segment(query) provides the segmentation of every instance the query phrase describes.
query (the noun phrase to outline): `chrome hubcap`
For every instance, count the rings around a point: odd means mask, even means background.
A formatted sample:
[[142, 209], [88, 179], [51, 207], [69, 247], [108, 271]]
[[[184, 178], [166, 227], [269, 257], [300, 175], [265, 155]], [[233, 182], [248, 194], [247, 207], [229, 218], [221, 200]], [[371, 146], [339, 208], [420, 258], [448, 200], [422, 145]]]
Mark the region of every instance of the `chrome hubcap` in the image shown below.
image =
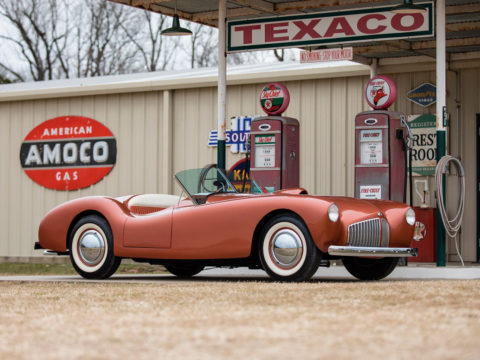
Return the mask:
[[271, 253], [274, 260], [279, 267], [287, 269], [293, 267], [301, 258], [303, 250], [302, 245], [301, 239], [293, 230], [289, 229], [281, 229], [274, 235], [271, 244]]
[[102, 259], [105, 252], [105, 244], [104, 239], [98, 231], [94, 230], [88, 230], [82, 234], [79, 243], [79, 253], [82, 260], [88, 265], [95, 265], [99, 263]]

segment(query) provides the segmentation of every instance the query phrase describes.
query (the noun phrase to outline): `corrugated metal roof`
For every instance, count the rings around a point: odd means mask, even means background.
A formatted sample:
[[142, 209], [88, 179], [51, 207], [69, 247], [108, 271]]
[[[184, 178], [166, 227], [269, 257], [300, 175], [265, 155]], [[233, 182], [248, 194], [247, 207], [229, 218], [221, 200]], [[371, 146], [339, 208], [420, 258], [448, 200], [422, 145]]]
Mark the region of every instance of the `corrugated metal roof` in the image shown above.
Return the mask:
[[[108, 93], [115, 93], [158, 90], [163, 89], [196, 88], [217, 85], [217, 67], [177, 71], [168, 71], [107, 76], [100, 77], [56, 80], [0, 85], [0, 101], [23, 100], [37, 98], [48, 98], [60, 96], [64, 97]], [[332, 77], [362, 75], [369, 73], [369, 67], [348, 61], [339, 61], [337, 62], [301, 64], [297, 63], [283, 63], [252, 65], [228, 66], [227, 71], [227, 83], [232, 84], [237, 84], [257, 82], [280, 81]]]

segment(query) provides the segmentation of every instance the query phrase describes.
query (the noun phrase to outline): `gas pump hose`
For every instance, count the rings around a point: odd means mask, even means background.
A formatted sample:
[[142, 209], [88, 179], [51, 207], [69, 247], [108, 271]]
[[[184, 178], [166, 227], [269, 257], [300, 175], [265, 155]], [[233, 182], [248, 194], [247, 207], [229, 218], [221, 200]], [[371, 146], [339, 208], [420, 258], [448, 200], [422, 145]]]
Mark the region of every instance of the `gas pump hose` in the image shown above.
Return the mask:
[[[460, 230], [463, 220], [465, 196], [465, 172], [460, 160], [450, 155], [446, 155], [440, 159], [436, 167], [435, 180], [437, 205], [447, 234], [454, 240], [457, 253], [464, 267], [464, 262], [459, 250], [457, 236], [459, 230]], [[457, 211], [453, 219], [449, 219], [446, 211], [443, 190], [443, 176], [446, 170], [446, 167], [449, 162], [453, 162], [456, 166], [458, 171], [458, 206]]]

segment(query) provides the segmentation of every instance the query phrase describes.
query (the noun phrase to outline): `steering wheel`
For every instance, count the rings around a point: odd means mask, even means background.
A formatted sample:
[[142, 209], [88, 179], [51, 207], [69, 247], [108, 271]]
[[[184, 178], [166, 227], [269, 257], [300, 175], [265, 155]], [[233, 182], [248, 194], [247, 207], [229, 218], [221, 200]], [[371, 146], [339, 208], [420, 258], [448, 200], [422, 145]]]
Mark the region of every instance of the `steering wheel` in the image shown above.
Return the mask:
[[[211, 191], [206, 185], [206, 181], [209, 180], [214, 180], [212, 179], [207, 178], [207, 174], [211, 171], [210, 170], [218, 168], [216, 164], [207, 164], [202, 170], [200, 174], [197, 190], [198, 193], [207, 192], [211, 192]], [[223, 185], [222, 183], [222, 188], [217, 189], [215, 192], [219, 192], [221, 191], [218, 191], [223, 189]], [[221, 185], [219, 184], [215, 184], [214, 182], [214, 185]]]

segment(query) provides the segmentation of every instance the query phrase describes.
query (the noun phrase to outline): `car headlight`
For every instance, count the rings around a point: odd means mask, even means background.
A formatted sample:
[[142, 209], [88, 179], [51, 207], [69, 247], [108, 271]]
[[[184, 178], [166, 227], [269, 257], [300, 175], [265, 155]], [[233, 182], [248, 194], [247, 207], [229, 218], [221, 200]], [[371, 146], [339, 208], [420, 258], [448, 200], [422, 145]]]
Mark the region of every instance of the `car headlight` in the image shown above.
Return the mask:
[[406, 212], [406, 221], [409, 225], [413, 226], [415, 223], [416, 219], [414, 210], [412, 208], [408, 208]]
[[329, 206], [328, 210], [328, 214], [330, 221], [335, 222], [338, 220], [339, 216], [339, 211], [338, 206], [334, 203], [333, 203]]

